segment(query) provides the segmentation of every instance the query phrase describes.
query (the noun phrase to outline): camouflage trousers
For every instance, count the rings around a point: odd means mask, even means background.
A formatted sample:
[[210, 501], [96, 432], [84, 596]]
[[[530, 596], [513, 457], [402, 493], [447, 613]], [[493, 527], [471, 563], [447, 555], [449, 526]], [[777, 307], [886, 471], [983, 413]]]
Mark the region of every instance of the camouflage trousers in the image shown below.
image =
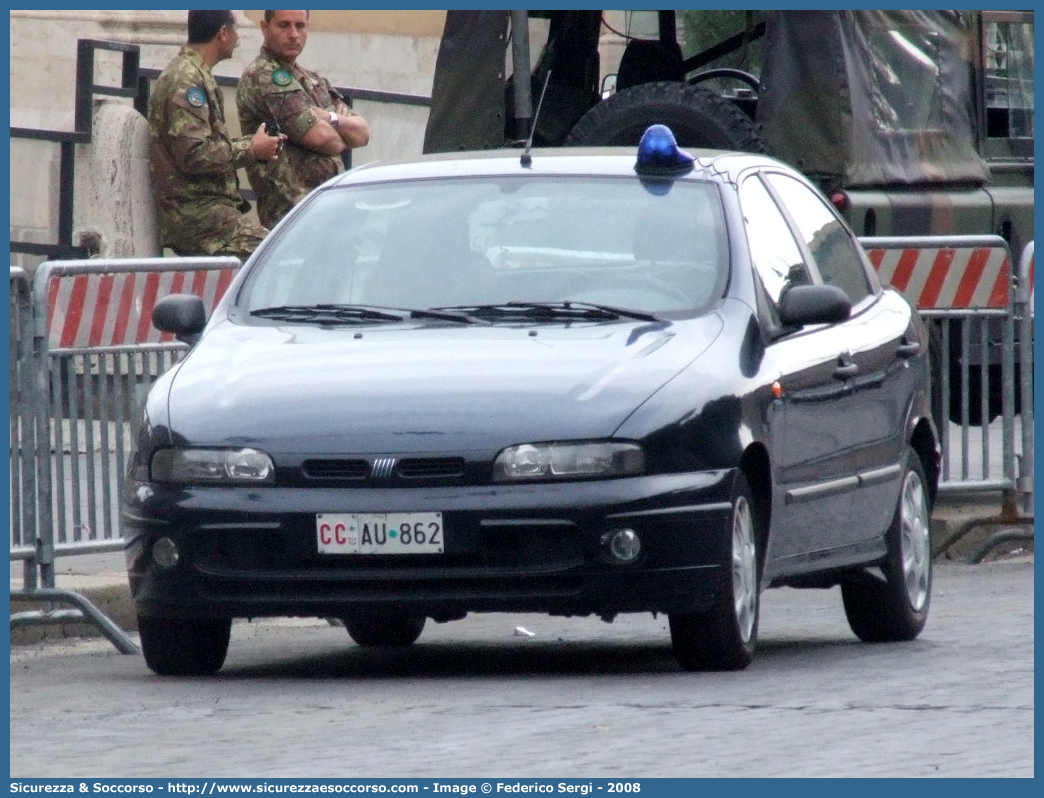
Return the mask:
[[268, 233], [267, 229], [243, 214], [236, 208], [222, 204], [208, 208], [204, 211], [198, 207], [186, 208], [164, 215], [161, 222], [163, 243], [180, 256], [232, 256], [244, 261], [250, 256]]
[[231, 239], [221, 244], [213, 251], [207, 254], [224, 256], [229, 255], [237, 257], [243, 262], [248, 258], [267, 235], [268, 230], [260, 225], [244, 219], [235, 232]]

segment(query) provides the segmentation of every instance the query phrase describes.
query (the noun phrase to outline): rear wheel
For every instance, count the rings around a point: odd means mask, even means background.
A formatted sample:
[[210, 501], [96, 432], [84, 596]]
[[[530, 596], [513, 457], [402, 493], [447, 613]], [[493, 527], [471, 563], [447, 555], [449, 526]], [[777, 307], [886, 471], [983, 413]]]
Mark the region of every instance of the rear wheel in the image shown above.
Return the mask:
[[365, 618], [345, 619], [344, 624], [352, 640], [361, 647], [402, 647], [411, 645], [420, 637], [427, 619], [423, 617], [367, 617]]
[[710, 671], [743, 669], [751, 663], [756, 641], [759, 612], [759, 574], [758, 529], [752, 492], [745, 476], [737, 472], [733, 487], [731, 529], [728, 559], [723, 568], [724, 583], [712, 608], [704, 612], [672, 613], [669, 617], [670, 632], [675, 655], [682, 667], [688, 670]]
[[140, 617], [137, 622], [143, 654], [148, 667], [160, 676], [188, 676], [209, 675], [217, 672], [223, 666], [230, 639], [231, 619], [195, 619]]
[[886, 558], [881, 567], [882, 578], [867, 569], [853, 575], [841, 584], [845, 612], [852, 631], [862, 640], [869, 642], [908, 641], [917, 637], [927, 621], [932, 583], [932, 549], [930, 529], [930, 507], [923, 467], [917, 453], [911, 448], [908, 452], [900, 493], [893, 521], [886, 534], [887, 550]]

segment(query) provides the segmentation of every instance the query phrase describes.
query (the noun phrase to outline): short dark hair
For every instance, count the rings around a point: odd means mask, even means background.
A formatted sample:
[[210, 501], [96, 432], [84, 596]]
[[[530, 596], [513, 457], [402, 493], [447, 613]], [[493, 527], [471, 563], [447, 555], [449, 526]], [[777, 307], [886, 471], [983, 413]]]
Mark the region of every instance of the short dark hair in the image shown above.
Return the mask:
[[203, 44], [209, 42], [215, 38], [223, 26], [235, 27], [235, 18], [231, 10], [189, 10], [188, 15], [188, 44]]
[[[275, 10], [264, 10], [264, 20], [266, 23], [270, 23], [276, 12]], [[310, 12], [306, 9], [306, 16], [310, 16]]]

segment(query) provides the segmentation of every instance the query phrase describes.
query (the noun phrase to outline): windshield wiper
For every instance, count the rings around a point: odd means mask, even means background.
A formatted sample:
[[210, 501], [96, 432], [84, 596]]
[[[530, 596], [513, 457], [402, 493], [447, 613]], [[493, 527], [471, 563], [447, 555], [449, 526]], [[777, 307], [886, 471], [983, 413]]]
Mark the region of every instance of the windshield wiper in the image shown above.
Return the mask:
[[476, 319], [462, 312], [458, 312], [454, 310], [440, 309], [412, 309], [408, 312], [411, 318], [420, 319], [433, 319], [449, 321], [465, 324], [473, 324], [478, 323]]
[[391, 313], [365, 306], [332, 304], [317, 304], [315, 305], [291, 305], [270, 307], [251, 311], [251, 316], [281, 321], [318, 323], [322, 324], [372, 322], [403, 322], [403, 315]]
[[644, 312], [591, 303], [573, 301], [551, 302], [521, 302], [514, 301], [500, 304], [465, 306], [457, 306], [436, 309], [459, 311], [468, 315], [486, 319], [519, 318], [542, 321], [573, 320], [596, 321], [607, 321], [616, 320], [622, 317], [646, 321], [659, 321], [656, 316]]

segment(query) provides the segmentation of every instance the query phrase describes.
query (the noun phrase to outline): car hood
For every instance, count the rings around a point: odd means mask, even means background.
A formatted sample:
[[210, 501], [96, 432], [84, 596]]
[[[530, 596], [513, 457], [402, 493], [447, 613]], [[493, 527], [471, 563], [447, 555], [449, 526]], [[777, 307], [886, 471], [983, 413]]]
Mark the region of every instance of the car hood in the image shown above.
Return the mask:
[[711, 314], [683, 322], [643, 322], [566, 326], [384, 327], [322, 329], [308, 326], [247, 326], [225, 321], [215, 325], [185, 359], [170, 382], [166, 416], [175, 441], [189, 445], [254, 445], [272, 452], [335, 453], [462, 451], [493, 448], [524, 441], [609, 437], [638, 406], [708, 349], [722, 329], [721, 317]]

